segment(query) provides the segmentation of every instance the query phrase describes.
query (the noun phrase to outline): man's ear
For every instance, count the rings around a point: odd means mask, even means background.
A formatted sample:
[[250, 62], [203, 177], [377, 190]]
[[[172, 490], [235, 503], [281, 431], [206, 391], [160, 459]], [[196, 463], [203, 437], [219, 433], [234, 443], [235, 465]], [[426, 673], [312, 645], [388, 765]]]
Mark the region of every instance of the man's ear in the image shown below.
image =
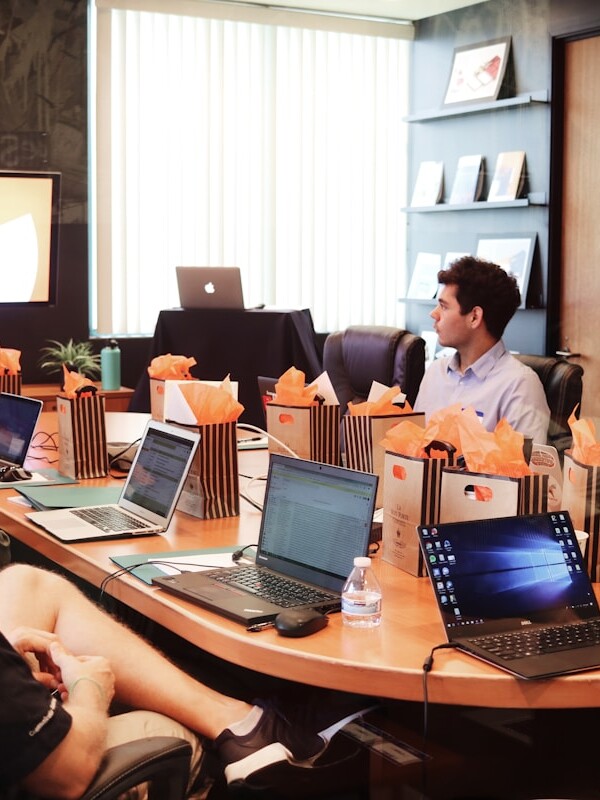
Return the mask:
[[484, 315], [483, 310], [481, 306], [474, 306], [469, 313], [469, 318], [473, 329], [479, 328], [484, 322]]

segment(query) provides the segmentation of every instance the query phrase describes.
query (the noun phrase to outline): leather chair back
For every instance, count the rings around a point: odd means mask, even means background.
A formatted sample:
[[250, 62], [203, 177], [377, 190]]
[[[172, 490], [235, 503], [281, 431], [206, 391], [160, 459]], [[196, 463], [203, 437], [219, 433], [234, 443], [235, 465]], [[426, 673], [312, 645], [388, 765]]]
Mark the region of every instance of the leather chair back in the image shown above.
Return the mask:
[[537, 373], [543, 385], [551, 414], [548, 436], [548, 443], [556, 447], [560, 454], [571, 445], [572, 438], [568, 422], [568, 418], [577, 406], [576, 416], [579, 417], [583, 385], [582, 381], [583, 369], [580, 365], [572, 363], [561, 357], [518, 354], [517, 358]]
[[341, 331], [330, 333], [326, 338], [323, 350], [323, 369], [327, 371], [338, 397], [342, 415], [346, 410], [348, 402], [361, 402], [366, 401], [373, 379], [388, 386], [398, 385], [406, 395], [410, 404], [414, 403], [425, 368], [425, 343], [423, 339], [405, 330], [387, 326], [355, 325]]

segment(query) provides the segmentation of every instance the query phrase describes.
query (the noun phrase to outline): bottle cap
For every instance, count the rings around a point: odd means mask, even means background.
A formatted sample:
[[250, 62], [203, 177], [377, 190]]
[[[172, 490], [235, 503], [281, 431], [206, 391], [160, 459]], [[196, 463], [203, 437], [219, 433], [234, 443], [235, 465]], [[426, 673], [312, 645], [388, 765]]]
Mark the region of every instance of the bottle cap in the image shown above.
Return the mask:
[[370, 557], [359, 557], [354, 557], [354, 566], [361, 568], [365, 568], [370, 567], [371, 563]]

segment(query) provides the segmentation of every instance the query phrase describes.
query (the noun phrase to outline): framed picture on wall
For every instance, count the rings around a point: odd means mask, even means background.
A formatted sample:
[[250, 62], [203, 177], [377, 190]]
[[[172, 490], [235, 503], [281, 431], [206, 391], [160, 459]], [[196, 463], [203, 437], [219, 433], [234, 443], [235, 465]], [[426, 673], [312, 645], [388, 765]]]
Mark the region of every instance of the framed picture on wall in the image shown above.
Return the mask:
[[507, 234], [481, 235], [478, 240], [476, 256], [496, 264], [515, 276], [521, 296], [521, 308], [525, 308], [528, 287], [537, 236], [536, 232], [525, 234]]
[[511, 48], [511, 36], [472, 45], [455, 48], [452, 66], [444, 101], [444, 106], [466, 103], [486, 102], [497, 100], [506, 74]]

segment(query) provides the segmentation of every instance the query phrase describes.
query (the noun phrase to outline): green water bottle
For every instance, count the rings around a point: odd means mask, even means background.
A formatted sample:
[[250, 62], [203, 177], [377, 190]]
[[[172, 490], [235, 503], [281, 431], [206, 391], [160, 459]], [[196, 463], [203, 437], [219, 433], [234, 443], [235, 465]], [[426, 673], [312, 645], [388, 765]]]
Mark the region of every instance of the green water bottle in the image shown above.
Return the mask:
[[120, 360], [121, 354], [116, 339], [111, 339], [108, 345], [101, 349], [101, 379], [102, 389], [106, 391], [119, 390], [121, 385], [121, 365]]

